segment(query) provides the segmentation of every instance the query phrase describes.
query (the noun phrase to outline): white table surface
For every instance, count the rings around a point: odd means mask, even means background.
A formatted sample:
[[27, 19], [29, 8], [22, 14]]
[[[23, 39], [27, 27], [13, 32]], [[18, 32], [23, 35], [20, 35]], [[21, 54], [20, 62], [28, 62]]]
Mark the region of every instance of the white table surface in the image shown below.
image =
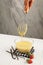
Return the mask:
[[[0, 34], [0, 65], [19, 65], [17, 64], [22, 65], [29, 65], [29, 64], [27, 64], [23, 58], [18, 59], [20, 60], [15, 59], [17, 60], [12, 59], [11, 55], [6, 52], [7, 49], [8, 51], [11, 47], [12, 45], [14, 48], [15, 43], [15, 39], [16, 40], [20, 38], [19, 36], [15, 36], [9, 35]], [[39, 39], [31, 38], [24, 38], [24, 39], [28, 40], [32, 41], [30, 40], [34, 41], [33, 46], [34, 44], [35, 51], [34, 55], [35, 53], [35, 57], [32, 64], [30, 64], [31, 65], [43, 65], [43, 39]]]

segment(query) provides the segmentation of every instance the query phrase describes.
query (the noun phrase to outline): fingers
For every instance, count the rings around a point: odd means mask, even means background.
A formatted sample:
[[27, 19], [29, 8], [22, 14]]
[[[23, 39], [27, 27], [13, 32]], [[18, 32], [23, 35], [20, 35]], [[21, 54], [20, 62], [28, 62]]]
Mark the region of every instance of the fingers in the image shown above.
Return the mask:
[[29, 5], [27, 4], [29, 4], [28, 1], [29, 0], [24, 0], [24, 12], [27, 13], [29, 9]]
[[28, 12], [32, 6], [34, 2], [34, 0], [24, 0], [24, 12], [27, 13], [28, 13]]
[[34, 0], [30, 0], [29, 3], [29, 8], [31, 8], [34, 2]]

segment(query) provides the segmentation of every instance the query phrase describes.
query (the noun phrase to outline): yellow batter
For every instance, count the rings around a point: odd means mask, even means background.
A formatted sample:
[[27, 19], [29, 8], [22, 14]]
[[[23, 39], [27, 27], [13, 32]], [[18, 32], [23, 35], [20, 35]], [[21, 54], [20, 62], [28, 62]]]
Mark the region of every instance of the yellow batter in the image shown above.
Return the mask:
[[30, 51], [30, 50], [32, 47], [32, 43], [27, 41], [20, 41], [16, 43], [16, 48], [21, 52], [26, 52]]

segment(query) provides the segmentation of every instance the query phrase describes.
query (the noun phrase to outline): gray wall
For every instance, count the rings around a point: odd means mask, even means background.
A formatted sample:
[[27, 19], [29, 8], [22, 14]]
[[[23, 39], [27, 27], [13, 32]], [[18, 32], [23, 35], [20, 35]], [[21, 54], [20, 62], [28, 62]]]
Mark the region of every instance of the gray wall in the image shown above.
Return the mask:
[[[2, 33], [2, 34], [18, 35], [18, 33], [17, 33], [17, 24], [19, 24], [20, 22], [26, 21], [28, 25], [28, 31], [27, 31], [26, 37], [33, 37], [33, 38], [43, 38], [43, 0], [35, 0], [35, 1], [32, 7], [26, 16], [25, 15], [22, 9], [23, 6], [22, 5], [23, 0], [18, 0], [19, 1], [19, 4], [17, 4], [17, 2], [16, 2], [17, 0], [0, 0], [0, 33]], [[19, 7], [17, 7], [18, 5]], [[19, 5], [20, 5], [20, 6]]]

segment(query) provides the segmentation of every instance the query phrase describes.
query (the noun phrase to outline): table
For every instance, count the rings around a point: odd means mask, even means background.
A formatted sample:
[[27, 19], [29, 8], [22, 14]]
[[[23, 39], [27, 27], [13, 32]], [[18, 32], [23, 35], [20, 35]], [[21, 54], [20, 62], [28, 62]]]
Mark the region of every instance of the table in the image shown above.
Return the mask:
[[[28, 65], [30, 64], [26, 64], [26, 61], [25, 63], [24, 59], [21, 58], [18, 62], [17, 58], [16, 60], [12, 59], [11, 55], [6, 52], [7, 49], [8, 51], [11, 47], [12, 45], [14, 48], [15, 42], [18, 38], [20, 38], [22, 37], [10, 35], [0, 34], [0, 65], [19, 65], [17, 64], [22, 65]], [[43, 39], [28, 38], [24, 37], [24, 39], [26, 39], [27, 41], [27, 39], [31, 41], [31, 40], [34, 41], [34, 45], [33, 43], [35, 50], [35, 58], [33, 64], [30, 65], [34, 65], [43, 65]], [[20, 60], [22, 59], [22, 61]]]

